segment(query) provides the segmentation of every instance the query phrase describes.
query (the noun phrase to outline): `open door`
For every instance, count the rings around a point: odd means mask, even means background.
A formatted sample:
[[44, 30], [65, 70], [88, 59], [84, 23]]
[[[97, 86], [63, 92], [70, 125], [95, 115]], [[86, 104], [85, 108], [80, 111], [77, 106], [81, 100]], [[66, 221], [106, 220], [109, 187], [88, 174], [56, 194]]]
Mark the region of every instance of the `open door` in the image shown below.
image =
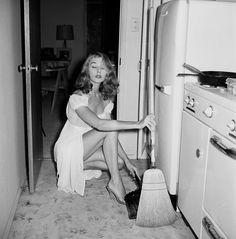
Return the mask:
[[26, 128], [27, 161], [28, 183], [30, 192], [34, 192], [35, 187], [37, 179], [41, 164], [42, 154], [42, 120], [41, 97], [41, 85], [39, 69], [40, 61], [40, 0], [31, 1], [29, 0], [23, 0], [22, 12], [22, 16], [24, 27], [22, 32], [23, 36], [23, 64], [19, 66], [19, 70], [22, 71], [24, 79], [25, 85], [25, 106]]

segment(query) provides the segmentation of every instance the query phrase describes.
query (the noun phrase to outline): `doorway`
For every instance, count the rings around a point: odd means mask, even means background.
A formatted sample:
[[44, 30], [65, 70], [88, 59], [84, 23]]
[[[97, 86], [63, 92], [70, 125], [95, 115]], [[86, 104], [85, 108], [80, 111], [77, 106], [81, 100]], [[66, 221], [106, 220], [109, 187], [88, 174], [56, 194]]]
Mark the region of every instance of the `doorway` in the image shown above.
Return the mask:
[[119, 24], [120, 0], [115, 0], [111, 1], [107, 0], [87, 0], [87, 53], [97, 51], [105, 52], [117, 67], [118, 50], [119, 38]]
[[[65, 24], [73, 25], [74, 31], [74, 40], [67, 41], [67, 45], [72, 51], [72, 56], [68, 70], [69, 88], [71, 94], [73, 91], [73, 85], [77, 76], [80, 71], [83, 62], [86, 56], [91, 52], [98, 51], [106, 53], [116, 66], [118, 61], [119, 31], [119, 22], [120, 0], [115, 0], [111, 1], [107, 0], [72, 0], [68, 6], [68, 1], [59, 1], [53, 0], [49, 1], [45, 0], [41, 0], [41, 29], [42, 35], [41, 44], [41, 48], [48, 48], [52, 50], [46, 51], [52, 59], [57, 56], [57, 48], [62, 46], [62, 41], [56, 40], [56, 25]], [[42, 114], [44, 131], [43, 142], [43, 146], [44, 150], [43, 155], [43, 159], [52, 159], [53, 153], [53, 146], [66, 119], [65, 110], [68, 98], [65, 98], [62, 90], [58, 102], [54, 110], [50, 111], [50, 104], [52, 97], [52, 93], [42, 92]], [[116, 118], [116, 103], [111, 117]]]
[[[87, 47], [87, 55], [92, 52], [100, 51], [106, 53], [112, 62], [113, 62], [117, 70], [118, 64], [118, 57], [119, 35], [119, 28], [120, 6], [120, 0], [112, 0], [114, 1], [106, 0], [87, 0], [87, 19], [86, 17], [87, 23], [86, 31], [87, 41], [86, 43]], [[117, 101], [115, 98], [114, 107], [112, 114], [112, 118], [115, 119], [117, 118]]]

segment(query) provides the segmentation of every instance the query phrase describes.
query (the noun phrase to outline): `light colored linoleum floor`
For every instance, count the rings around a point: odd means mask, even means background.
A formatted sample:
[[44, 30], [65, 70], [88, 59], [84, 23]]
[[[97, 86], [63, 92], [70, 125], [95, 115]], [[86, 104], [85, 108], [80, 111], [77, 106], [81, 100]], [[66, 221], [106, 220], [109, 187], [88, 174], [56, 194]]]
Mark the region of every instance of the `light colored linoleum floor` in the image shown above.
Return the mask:
[[[129, 220], [126, 206], [118, 204], [116, 201], [110, 199], [105, 187], [109, 179], [108, 175], [105, 171], [100, 178], [91, 180], [86, 182], [86, 188], [84, 197], [74, 194], [68, 194], [57, 190], [56, 183], [56, 174], [55, 167], [50, 154], [52, 145], [62, 121], [57, 119], [58, 113], [51, 114], [48, 106], [44, 111], [44, 129], [47, 137], [47, 147], [44, 152], [46, 160], [43, 161], [36, 187], [35, 193], [30, 194], [26, 185], [21, 195], [10, 232], [9, 239], [65, 239], [69, 238], [80, 239], [95, 239], [99, 238], [110, 239], [122, 238], [133, 239], [194, 239], [193, 235], [182, 219], [180, 214], [177, 213], [177, 219], [172, 225], [156, 228], [145, 228], [136, 226], [135, 220]], [[135, 185], [124, 169], [121, 172], [127, 192], [137, 189]], [[140, 170], [140, 174], [144, 172], [146, 168], [146, 161], [135, 160], [134, 162]], [[50, 107], [48, 96], [43, 103]], [[55, 131], [52, 130], [54, 125]], [[45, 122], [48, 122], [47, 126]]]

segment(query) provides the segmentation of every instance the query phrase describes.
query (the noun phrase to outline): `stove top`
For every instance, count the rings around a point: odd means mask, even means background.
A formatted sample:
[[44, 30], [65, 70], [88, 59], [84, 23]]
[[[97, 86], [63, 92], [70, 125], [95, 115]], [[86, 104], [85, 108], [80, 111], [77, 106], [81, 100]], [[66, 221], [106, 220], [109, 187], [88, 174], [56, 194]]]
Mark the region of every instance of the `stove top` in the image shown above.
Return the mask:
[[236, 141], [236, 96], [228, 92], [227, 88], [214, 88], [201, 85], [197, 83], [185, 83], [185, 92], [183, 106], [184, 111], [185, 111], [208, 126], [235, 143]]
[[236, 96], [231, 93], [226, 89], [228, 88], [220, 87], [213, 87], [206, 85], [201, 85], [198, 83], [186, 83], [185, 85], [185, 89], [195, 93], [202, 97], [206, 98], [206, 99], [224, 107], [234, 112], [236, 112]]

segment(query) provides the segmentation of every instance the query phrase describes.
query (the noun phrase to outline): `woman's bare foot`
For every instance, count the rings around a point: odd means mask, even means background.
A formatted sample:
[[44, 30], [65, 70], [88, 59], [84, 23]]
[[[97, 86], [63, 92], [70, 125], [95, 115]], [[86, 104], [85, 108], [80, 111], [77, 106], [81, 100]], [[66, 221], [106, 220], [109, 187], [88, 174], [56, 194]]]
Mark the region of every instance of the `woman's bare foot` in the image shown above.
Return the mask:
[[108, 192], [110, 195], [113, 194], [118, 203], [123, 204], [125, 204], [124, 198], [126, 194], [124, 186], [122, 182], [116, 183], [116, 184], [112, 182], [112, 179], [108, 184], [106, 188]]

